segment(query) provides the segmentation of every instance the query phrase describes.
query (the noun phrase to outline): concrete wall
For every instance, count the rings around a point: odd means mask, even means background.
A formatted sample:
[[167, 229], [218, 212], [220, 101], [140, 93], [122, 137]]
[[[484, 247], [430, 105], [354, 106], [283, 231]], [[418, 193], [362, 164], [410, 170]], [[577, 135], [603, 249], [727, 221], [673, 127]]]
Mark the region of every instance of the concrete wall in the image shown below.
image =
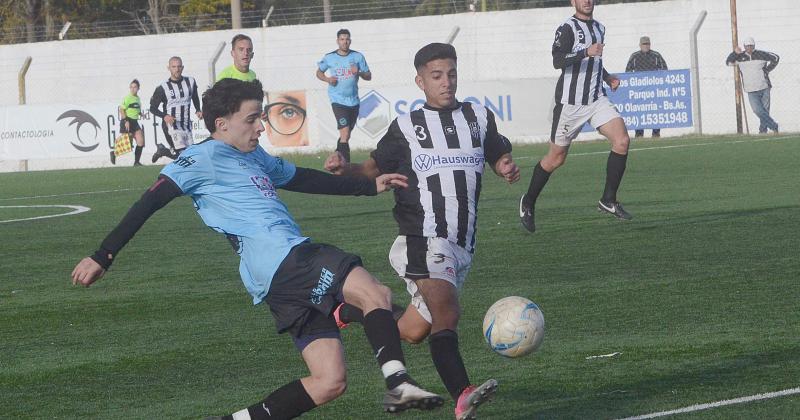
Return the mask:
[[[335, 34], [340, 27], [348, 27], [353, 34], [352, 48], [365, 53], [374, 76], [371, 82], [361, 82], [362, 89], [389, 88], [412, 83], [414, 72], [411, 63], [416, 49], [429, 42], [445, 40], [455, 26], [461, 27], [454, 44], [459, 52], [459, 77], [462, 82], [519, 79], [540, 79], [557, 77], [559, 73], [552, 68], [550, 52], [554, 29], [574, 11], [569, 7], [503, 12], [477, 13], [411, 18], [251, 29], [241, 31], [253, 37], [256, 51], [253, 67], [268, 90], [302, 89], [323, 92], [326, 87], [314, 77], [316, 63], [323, 54], [336, 49]], [[0, 106], [17, 104], [17, 74], [26, 56], [33, 56], [33, 61], [27, 76], [27, 102], [31, 104], [117, 102], [124, 96], [131, 78], [139, 78], [145, 97], [168, 75], [166, 68], [169, 56], [180, 55], [184, 60], [186, 74], [194, 76], [202, 87], [209, 83], [208, 62], [220, 42], [228, 42], [237, 31], [206, 32], [90, 40], [72, 40], [0, 46]], [[702, 9], [709, 13], [699, 34], [700, 79], [703, 127], [705, 133], [730, 133], [735, 131], [733, 71], [724, 65], [724, 59], [731, 50], [729, 0], [675, 0], [650, 3], [599, 5], [594, 16], [607, 26], [607, 41], [603, 62], [611, 73], [623, 71], [629, 55], [638, 49], [638, 37], [645, 34], [651, 37], [654, 49], [662, 53], [671, 68], [690, 67], [689, 30]], [[800, 119], [792, 118], [800, 78], [794, 70], [800, 59], [795, 52], [795, 23], [800, 16], [797, 0], [738, 0], [740, 38], [753, 35], [758, 47], [782, 55], [781, 63], [773, 73], [773, 115], [784, 131], [800, 131]], [[549, 103], [553, 94], [552, 88], [527, 93]], [[227, 44], [217, 66], [217, 71], [231, 63]], [[663, 135], [681, 134], [690, 130], [667, 131]], [[526, 110], [515, 110], [516, 118], [522, 118]], [[751, 113], [749, 119], [751, 128], [758, 123]]]

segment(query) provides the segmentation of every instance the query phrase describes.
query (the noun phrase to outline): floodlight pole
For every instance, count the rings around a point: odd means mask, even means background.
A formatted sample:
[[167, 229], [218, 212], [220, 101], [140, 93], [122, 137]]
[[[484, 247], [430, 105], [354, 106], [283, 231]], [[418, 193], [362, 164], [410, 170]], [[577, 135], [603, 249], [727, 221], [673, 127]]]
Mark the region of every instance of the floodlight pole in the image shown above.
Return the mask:
[[[742, 117], [742, 101], [743, 97], [741, 89], [740, 73], [739, 70], [738, 65], [734, 65], [735, 92], [736, 104], [737, 134], [743, 134]], [[737, 13], [736, 0], [730, 0], [731, 25], [732, 37], [732, 44], [734, 51], [738, 46], [738, 34]]]
[[701, 103], [700, 90], [699, 67], [698, 50], [697, 35], [707, 15], [707, 11], [703, 9], [700, 13], [690, 31], [691, 71], [692, 85], [693, 118], [696, 135], [702, 135], [702, 126]]
[[241, 0], [230, 0], [231, 10], [231, 17], [232, 29], [241, 29], [242, 26], [241, 21]]

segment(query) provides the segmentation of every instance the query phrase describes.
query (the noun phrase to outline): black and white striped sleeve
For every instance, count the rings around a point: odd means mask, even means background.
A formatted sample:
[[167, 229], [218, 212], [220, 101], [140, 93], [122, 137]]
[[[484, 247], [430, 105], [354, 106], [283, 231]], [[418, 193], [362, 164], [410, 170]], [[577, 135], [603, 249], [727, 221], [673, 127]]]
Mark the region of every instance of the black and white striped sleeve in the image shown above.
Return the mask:
[[558, 69], [562, 69], [570, 65], [582, 61], [586, 56], [586, 49], [575, 52], [571, 51], [574, 43], [574, 35], [572, 27], [569, 24], [565, 23], [557, 29], [552, 49], [553, 63], [554, 68]]

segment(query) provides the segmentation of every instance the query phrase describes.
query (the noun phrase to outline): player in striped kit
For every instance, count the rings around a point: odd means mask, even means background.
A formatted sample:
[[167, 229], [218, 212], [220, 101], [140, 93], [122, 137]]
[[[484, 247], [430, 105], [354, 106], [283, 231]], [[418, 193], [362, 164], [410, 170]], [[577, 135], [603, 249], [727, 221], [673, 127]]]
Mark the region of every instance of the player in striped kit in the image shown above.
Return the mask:
[[[404, 279], [412, 301], [398, 322], [401, 338], [411, 343], [420, 343], [428, 336], [433, 363], [456, 404], [455, 415], [458, 420], [475, 418], [475, 410], [497, 389], [497, 381], [491, 378], [479, 386], [471, 385], [464, 363], [459, 352], [457, 329], [460, 313], [458, 297], [471, 266], [476, 241], [477, 209], [485, 163], [510, 184], [519, 180], [519, 170], [511, 156], [511, 143], [498, 133], [493, 113], [480, 104], [456, 101], [457, 61], [455, 48], [449, 44], [432, 43], [420, 49], [415, 56], [416, 83], [425, 92], [426, 102], [423, 108], [395, 118], [369, 159], [360, 164], [348, 164], [338, 151], [326, 160], [326, 169], [338, 174], [361, 174], [373, 178], [385, 173], [398, 172], [408, 177], [408, 188], [396, 191], [394, 214], [399, 226], [399, 234], [390, 251], [389, 258], [398, 275]], [[360, 311], [350, 305], [342, 305], [338, 312], [341, 321], [361, 321]]]
[[192, 104], [198, 119], [202, 119], [202, 116], [196, 82], [194, 78], [182, 75], [184, 67], [180, 57], [174, 56], [169, 59], [168, 69], [171, 77], [157, 87], [150, 101], [150, 112], [154, 115], [162, 118], [162, 127], [169, 149], [159, 142], [157, 149], [152, 158], [153, 164], [161, 157], [167, 157], [174, 160], [187, 147], [193, 144], [191, 109]]
[[611, 141], [611, 150], [607, 163], [605, 189], [598, 203], [598, 211], [606, 212], [620, 219], [628, 220], [632, 217], [617, 200], [617, 192], [625, 170], [630, 139], [621, 116], [607, 97], [603, 84], [604, 80], [614, 91], [619, 85], [619, 79], [606, 71], [603, 66], [602, 57], [605, 39], [605, 27], [593, 18], [594, 0], [570, 0], [576, 12], [557, 29], [552, 49], [554, 67], [562, 70], [556, 89], [549, 152], [536, 164], [527, 193], [520, 198], [519, 211], [522, 224], [529, 232], [535, 232], [534, 211], [536, 200], [553, 172], [564, 163], [571, 143], [577, 136], [587, 122]]

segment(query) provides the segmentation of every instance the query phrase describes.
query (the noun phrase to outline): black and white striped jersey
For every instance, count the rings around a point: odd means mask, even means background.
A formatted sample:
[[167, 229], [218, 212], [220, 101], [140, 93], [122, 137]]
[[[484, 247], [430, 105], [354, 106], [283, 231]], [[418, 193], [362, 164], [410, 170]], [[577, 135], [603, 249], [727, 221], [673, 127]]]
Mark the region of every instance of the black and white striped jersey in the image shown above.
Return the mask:
[[605, 35], [605, 27], [596, 20], [582, 20], [573, 16], [566, 20], [557, 30], [552, 48], [553, 64], [556, 69], [561, 69], [562, 73], [558, 81], [555, 93], [556, 103], [576, 105], [587, 105], [606, 95], [603, 80], [609, 74], [604, 70], [601, 56], [589, 57], [585, 51], [594, 43], [604, 43]]
[[474, 250], [477, 217], [477, 208], [485, 162], [493, 166], [501, 156], [511, 151], [511, 145], [506, 138], [498, 134], [493, 113], [480, 104], [463, 102], [450, 109], [437, 109], [427, 105], [395, 119], [371, 155], [381, 173], [400, 173], [408, 176], [408, 188], [395, 190], [395, 202], [394, 214], [401, 235], [445, 238], [471, 252]]
[[200, 102], [198, 94], [196, 82], [192, 77], [184, 76], [178, 81], [168, 79], [157, 87], [150, 101], [150, 110], [153, 114], [162, 118], [168, 114], [176, 118], [172, 128], [183, 131], [191, 131], [191, 111], [190, 107], [193, 103], [196, 111], [201, 111]]

